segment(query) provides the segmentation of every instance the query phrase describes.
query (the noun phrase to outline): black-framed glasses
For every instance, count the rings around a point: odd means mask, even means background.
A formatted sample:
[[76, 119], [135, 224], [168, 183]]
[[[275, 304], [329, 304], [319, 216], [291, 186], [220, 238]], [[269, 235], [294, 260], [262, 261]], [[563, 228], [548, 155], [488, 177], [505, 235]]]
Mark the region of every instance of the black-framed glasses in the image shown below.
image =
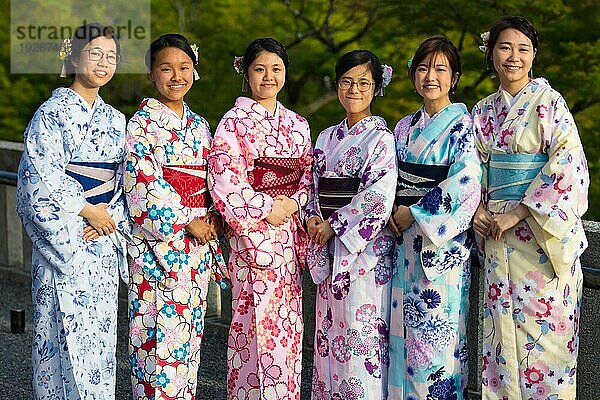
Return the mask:
[[85, 50], [88, 54], [88, 58], [92, 61], [100, 61], [104, 57], [106, 57], [108, 63], [112, 65], [116, 65], [120, 63], [121, 59], [121, 55], [113, 52], [104, 53], [101, 49], [87, 49]]
[[352, 79], [347, 78], [343, 78], [338, 81], [338, 87], [342, 90], [348, 90], [355, 84], [356, 84], [360, 92], [367, 92], [375, 82], [370, 81], [367, 79], [361, 79], [357, 81], [353, 81]]

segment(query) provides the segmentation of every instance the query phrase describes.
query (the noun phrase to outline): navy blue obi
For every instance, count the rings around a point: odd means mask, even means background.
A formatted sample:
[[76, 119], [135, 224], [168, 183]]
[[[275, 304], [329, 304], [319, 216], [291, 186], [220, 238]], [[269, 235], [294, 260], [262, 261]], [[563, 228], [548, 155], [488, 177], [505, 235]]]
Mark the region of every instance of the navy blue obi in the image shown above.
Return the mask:
[[72, 161], [66, 167], [66, 174], [79, 182], [83, 187], [86, 201], [94, 205], [101, 203], [109, 203], [113, 197], [116, 184], [116, 172], [118, 168], [118, 163], [100, 162], [78, 162]]
[[396, 197], [395, 204], [398, 205], [410, 206], [417, 203], [425, 194], [438, 185], [448, 177], [449, 166], [445, 165], [430, 165], [398, 161], [398, 181], [396, 191]]

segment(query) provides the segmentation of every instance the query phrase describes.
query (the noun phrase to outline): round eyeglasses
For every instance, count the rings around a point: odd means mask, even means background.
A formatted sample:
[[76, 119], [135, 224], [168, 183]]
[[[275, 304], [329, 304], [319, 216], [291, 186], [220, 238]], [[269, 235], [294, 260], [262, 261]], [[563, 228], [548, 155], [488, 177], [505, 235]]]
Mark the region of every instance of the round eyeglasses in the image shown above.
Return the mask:
[[366, 79], [361, 79], [358, 81], [354, 81], [348, 78], [343, 78], [338, 81], [338, 87], [342, 90], [349, 90], [355, 83], [360, 92], [367, 92], [375, 82], [372, 82]]
[[85, 50], [88, 54], [88, 58], [92, 61], [100, 61], [104, 57], [106, 57], [108, 63], [112, 65], [116, 65], [120, 63], [121, 59], [121, 55], [113, 52], [105, 53], [101, 50], [97, 49], [87, 49]]

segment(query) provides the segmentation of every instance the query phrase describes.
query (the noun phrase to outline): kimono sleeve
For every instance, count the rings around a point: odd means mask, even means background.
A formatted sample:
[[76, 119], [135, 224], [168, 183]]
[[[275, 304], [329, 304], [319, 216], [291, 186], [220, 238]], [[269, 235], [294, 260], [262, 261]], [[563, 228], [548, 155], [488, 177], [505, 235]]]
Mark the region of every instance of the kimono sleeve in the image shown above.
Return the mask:
[[521, 202], [529, 208], [532, 215], [528, 220], [536, 238], [548, 256], [557, 271], [570, 267], [573, 262], [584, 250], [586, 241], [580, 217], [587, 211], [588, 203], [589, 174], [586, 159], [575, 122], [563, 98], [559, 96], [552, 101], [548, 114], [538, 112], [538, 116], [543, 120], [542, 125], [548, 138], [545, 142], [549, 158], [545, 165], [529, 186]]
[[336, 235], [346, 247], [349, 252], [355, 254], [363, 251], [370, 241], [374, 239], [377, 235], [386, 225], [393, 207], [397, 177], [397, 169], [394, 138], [389, 130], [380, 130], [377, 139], [370, 141], [374, 145], [369, 147], [371, 152], [365, 161], [366, 166], [362, 175], [359, 191], [353, 198], [350, 204], [335, 211], [328, 219]]
[[157, 148], [154, 137], [147, 127], [152, 122], [136, 114], [128, 123], [127, 128], [126, 151], [124, 161], [124, 187], [128, 208], [133, 221], [141, 227], [149, 238], [166, 242], [170, 242], [182, 236], [185, 228], [193, 218], [193, 210], [181, 204], [181, 197], [163, 177], [162, 169], [155, 156], [154, 152]]
[[453, 125], [450, 131], [450, 145], [449, 169], [447, 178], [435, 187], [428, 191], [419, 202], [409, 207], [412, 215], [426, 237], [437, 247], [460, 234], [468, 229], [481, 198], [481, 169], [472, 128], [471, 117], [465, 117]]
[[305, 209], [312, 201], [314, 196], [313, 187], [312, 160], [313, 160], [312, 151], [312, 147], [309, 142], [305, 147], [304, 152], [301, 157], [300, 166], [303, 172], [299, 182], [298, 190], [290, 197], [298, 204], [299, 209], [298, 214], [301, 222], [305, 219], [303, 218]]
[[255, 191], [249, 182], [247, 174], [249, 166], [248, 149], [242, 144], [238, 129], [245, 129], [245, 127], [237, 127], [234, 115], [226, 114], [217, 127], [209, 156], [209, 171], [208, 176], [209, 188], [216, 208], [227, 223], [238, 235], [246, 234], [252, 230], [261, 230], [268, 229], [267, 222], [263, 220], [268, 216], [272, 209], [273, 199], [267, 194]]
[[26, 129], [25, 134], [25, 148], [20, 167], [19, 187], [25, 193], [18, 210], [21, 215], [35, 224], [38, 229], [49, 235], [55, 234], [68, 225], [76, 218], [86, 203], [83, 187], [76, 180], [65, 173], [65, 169], [70, 160], [70, 153], [67, 154], [63, 136], [65, 126], [69, 122], [61, 121], [58, 112], [47, 107], [42, 107], [36, 113]]

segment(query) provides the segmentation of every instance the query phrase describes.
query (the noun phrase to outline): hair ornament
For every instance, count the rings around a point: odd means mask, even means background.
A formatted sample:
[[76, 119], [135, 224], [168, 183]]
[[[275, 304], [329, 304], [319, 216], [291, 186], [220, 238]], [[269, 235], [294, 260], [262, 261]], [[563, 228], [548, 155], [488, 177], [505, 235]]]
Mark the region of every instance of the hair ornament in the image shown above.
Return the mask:
[[480, 34], [480, 35], [483, 45], [482, 45], [477, 48], [483, 52], [487, 52], [488, 48], [489, 39], [490, 35], [490, 31], [486, 31]]
[[383, 64], [382, 67], [383, 71], [382, 76], [382, 85], [378, 93], [378, 96], [383, 96], [384, 94], [384, 88], [388, 86], [391, 81], [393, 72], [393, 68], [389, 65], [388, 65]]
[[62, 65], [60, 75], [60, 77], [64, 78], [68, 76], [67, 72], [65, 63], [67, 59], [71, 54], [72, 50], [72, 45], [71, 47], [72, 42], [71, 38], [65, 38], [62, 43], [59, 52], [59, 57], [62, 61]]
[[[198, 46], [195, 44], [190, 44], [191, 49], [195, 57], [195, 61], [194, 65], [198, 65], [199, 61], [198, 52]], [[194, 80], [199, 80], [200, 78], [200, 76], [196, 68], [193, 68], [193, 72]]]
[[413, 61], [413, 57], [409, 58], [407, 62], [407, 66], [409, 70], [412, 68]]
[[243, 74], [243, 63], [244, 57], [242, 56], [234, 56], [233, 62], [233, 66], [237, 74]]

